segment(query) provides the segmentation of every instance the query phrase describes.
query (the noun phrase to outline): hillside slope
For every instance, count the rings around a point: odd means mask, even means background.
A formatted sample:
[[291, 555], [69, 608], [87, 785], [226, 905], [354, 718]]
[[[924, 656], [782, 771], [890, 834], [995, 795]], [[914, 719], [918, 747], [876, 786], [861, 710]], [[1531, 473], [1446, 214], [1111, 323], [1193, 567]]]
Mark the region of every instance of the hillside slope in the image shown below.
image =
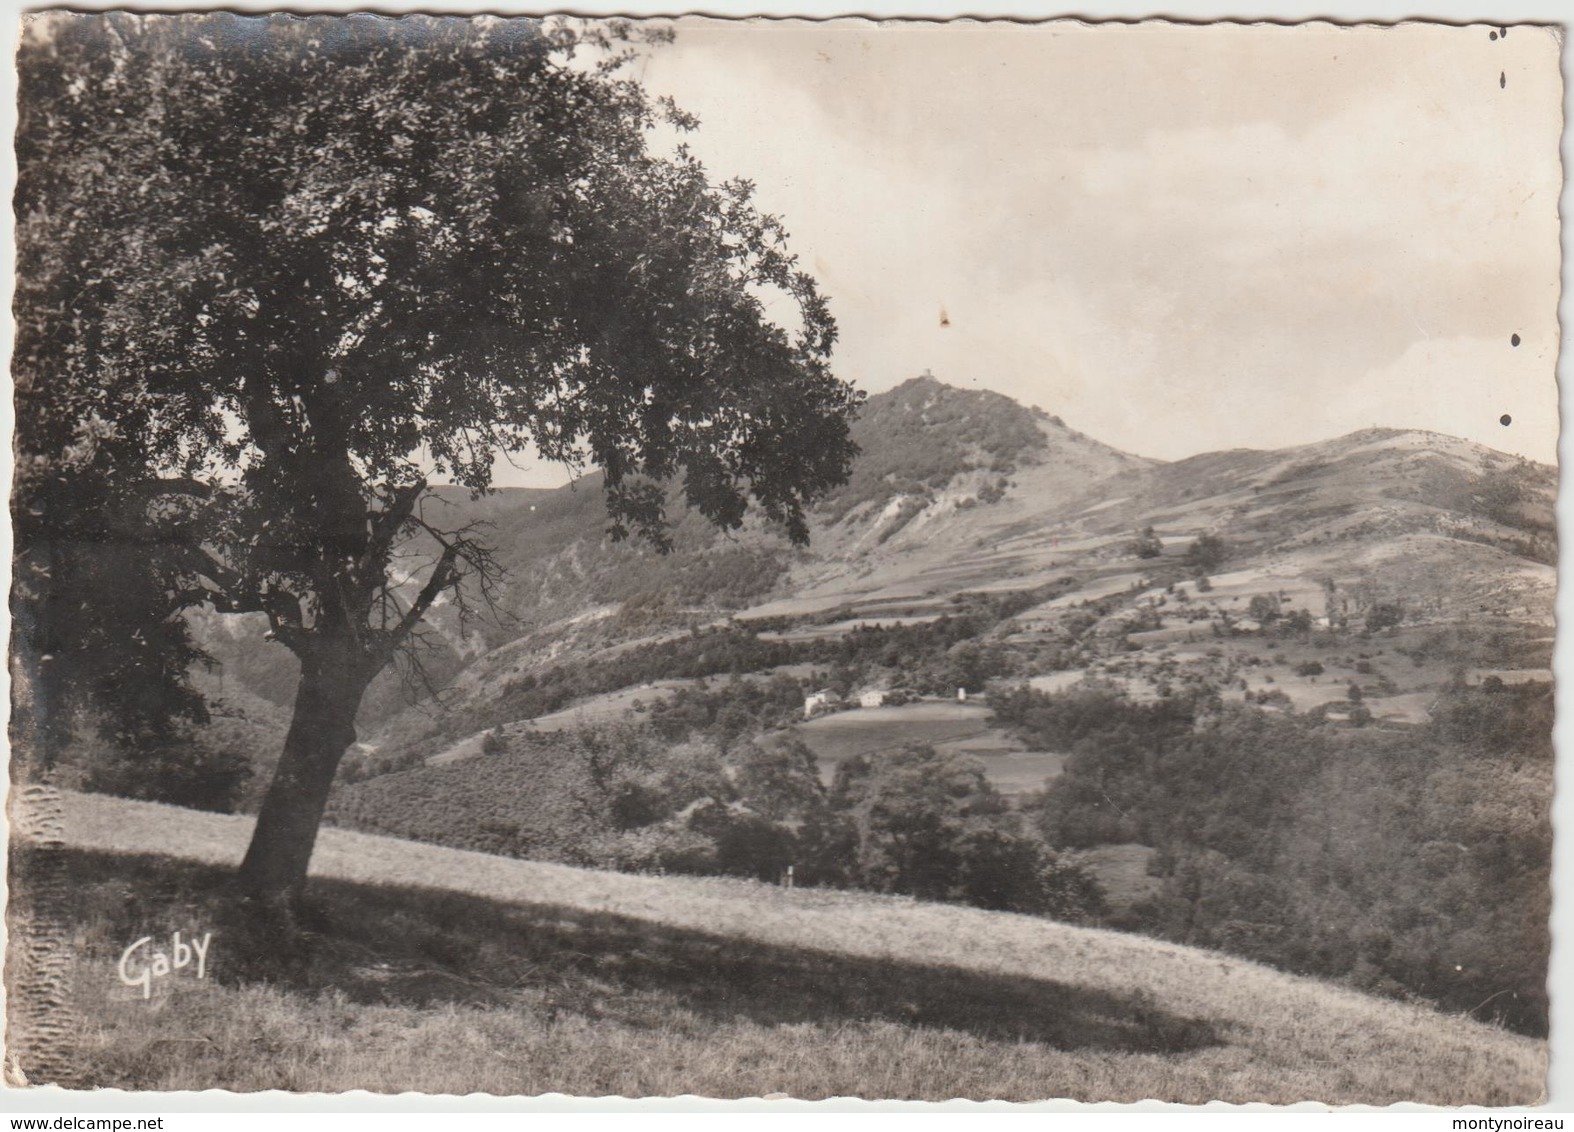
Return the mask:
[[[826, 638], [872, 622], [932, 619], [982, 595], [1026, 595], [1061, 587], [1048, 606], [1021, 616], [1020, 646], [1053, 645], [1063, 658], [1048, 670], [1025, 658], [1026, 676], [1065, 667], [1066, 618], [1087, 602], [1111, 607], [1092, 633], [1117, 640], [1136, 608], [1191, 575], [1182, 554], [1203, 533], [1221, 537], [1229, 549], [1211, 599], [1199, 600], [1167, 631], [1182, 640], [1210, 628], [1195, 619], [1208, 612], [1225, 632], [1254, 595], [1268, 592], [1318, 618], [1334, 602], [1345, 617], [1385, 602], [1403, 602], [1411, 626], [1444, 625], [1463, 618], [1513, 624], [1528, 637], [1549, 633], [1555, 589], [1554, 470], [1437, 434], [1377, 429], [1279, 452], [1216, 452], [1161, 466], [1118, 453], [993, 394], [964, 393], [923, 378], [873, 399], [864, 425], [888, 437], [870, 450], [866, 469], [817, 511], [810, 549], [788, 550], [757, 529], [729, 542], [683, 522], [689, 548], [665, 559], [641, 547], [596, 545], [589, 534], [554, 552], [552, 537], [533, 544], [545, 555], [515, 569], [535, 596], [515, 590], [516, 632], [472, 657], [456, 678], [447, 704], [458, 727], [444, 727], [428, 756], [467, 736], [477, 720], [517, 719], [503, 705], [511, 686], [572, 664], [591, 670], [611, 656], [731, 617], [741, 627], [795, 626]], [[590, 488], [536, 504], [544, 529], [561, 535], [589, 519]], [[1132, 539], [1147, 528], [1163, 549], [1153, 561], [1132, 557]], [[529, 538], [502, 518], [500, 543], [517, 559]], [[423, 716], [397, 728], [406, 736], [432, 729]], [[1006, 438], [992, 456], [977, 443], [984, 434]], [[651, 669], [639, 682], [679, 675]]]
[[[1270, 580], [1290, 598], [1303, 592], [1315, 616], [1330, 578], [1345, 592], [1391, 590], [1434, 619], [1485, 615], [1550, 626], [1556, 545], [1552, 515], [1556, 470], [1438, 434], [1378, 428], [1281, 451], [1227, 450], [1163, 464], [1120, 452], [996, 393], [954, 388], [925, 375], [870, 398], [854, 430], [862, 451], [849, 480], [812, 511], [810, 546], [797, 549], [755, 520], [726, 535], [674, 506], [674, 553], [663, 556], [639, 542], [608, 542], [598, 476], [555, 491], [509, 490], [475, 502], [445, 489], [430, 503], [444, 522], [485, 521], [507, 576], [496, 617], [463, 633], [449, 607], [433, 610], [427, 678], [448, 690], [448, 706], [482, 716], [502, 685], [570, 661], [594, 665], [598, 656], [732, 617], [744, 623], [830, 617], [933, 616], [966, 594], [1026, 592], [1072, 578], [1082, 596], [1141, 583], [1142, 571], [1124, 563], [1133, 534], [1148, 527], [1176, 553], [1203, 532], [1230, 543], [1230, 569], [1245, 578]], [[196, 635], [222, 665], [226, 680], [286, 707], [294, 689], [295, 660], [243, 618], [199, 617]], [[416, 682], [390, 671], [374, 686], [362, 713], [363, 731], [376, 732], [404, 712]], [[395, 725], [401, 733], [424, 730], [424, 708]]]
[[858, 591], [856, 580], [877, 576], [887, 584], [972, 556], [998, 531], [1084, 492], [1114, 474], [1148, 468], [1152, 462], [1117, 451], [1067, 427], [1061, 420], [989, 391], [956, 389], [926, 375], [871, 397], [852, 430], [860, 451], [848, 482], [833, 491], [811, 511], [809, 547], [792, 549], [778, 533], [751, 522], [739, 533], [722, 536], [674, 505], [675, 553], [665, 557], [636, 542], [616, 546], [601, 538], [605, 524], [597, 476], [542, 498], [538, 493], [493, 516], [501, 558], [514, 580], [507, 605], [524, 626], [536, 627], [594, 606], [660, 596], [673, 605], [725, 612], [742, 608], [758, 597]]
[[[155, 1012], [112, 977], [122, 926], [177, 905], [200, 926], [202, 892], [223, 884], [223, 875], [178, 861], [232, 866], [243, 850], [250, 821], [100, 797], [32, 794], [14, 801], [22, 861], [40, 876], [39, 853], [64, 855], [78, 895], [60, 909], [12, 908], [12, 931], [47, 914], [80, 918], [98, 909], [105, 922], [74, 923], [73, 1005], [93, 1026], [76, 1034], [78, 1063], [99, 1077], [86, 1085], [517, 1093], [758, 1095], [1117, 1100], [1524, 1104], [1542, 1097], [1545, 1044], [1465, 1020], [1361, 995], [1219, 955], [1045, 920], [879, 897], [721, 881], [605, 874], [325, 829], [312, 867], [328, 967], [317, 976], [334, 994], [170, 980]], [[169, 1038], [162, 1026], [203, 1037], [179, 1059], [145, 1056]], [[29, 831], [68, 848], [28, 850]], [[292, 1056], [253, 1056], [276, 1047]]]
[[[1152, 465], [1080, 434], [1056, 418], [990, 391], [957, 389], [925, 375], [870, 398], [853, 431], [861, 452], [848, 483], [833, 491], [810, 514], [810, 544], [800, 549], [752, 517], [739, 532], [718, 532], [672, 501], [674, 552], [665, 556], [639, 541], [610, 542], [597, 474], [553, 492], [504, 492], [483, 502], [497, 559], [507, 572], [498, 618], [466, 646], [444, 627], [438, 674], [452, 680], [449, 705], [464, 709], [496, 695], [499, 686], [566, 661], [592, 662], [596, 654], [735, 616], [756, 618], [833, 609], [850, 601], [874, 601], [994, 586], [1032, 585], [1017, 577], [1037, 564], [986, 550], [1000, 534], [1065, 501], [1082, 497], [1104, 478]], [[372, 729], [388, 721], [392, 697], [380, 697], [362, 719]], [[453, 519], [467, 517], [469, 503], [448, 497]], [[398, 723], [400, 731], [422, 726], [418, 715]]]

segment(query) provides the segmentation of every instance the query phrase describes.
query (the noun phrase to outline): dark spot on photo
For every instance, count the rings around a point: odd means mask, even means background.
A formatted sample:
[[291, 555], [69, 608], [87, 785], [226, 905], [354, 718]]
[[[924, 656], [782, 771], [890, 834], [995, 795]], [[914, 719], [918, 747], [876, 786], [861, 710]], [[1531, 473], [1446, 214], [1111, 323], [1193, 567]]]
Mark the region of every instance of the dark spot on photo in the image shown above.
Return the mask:
[[1511, 334], [1511, 347], [1518, 347], [1521, 343], [1521, 338], [1517, 333]]
[[1510, 426], [1512, 422], [1512, 418], [1510, 414], [1505, 413], [1500, 418], [1500, 424], [1505, 427]]

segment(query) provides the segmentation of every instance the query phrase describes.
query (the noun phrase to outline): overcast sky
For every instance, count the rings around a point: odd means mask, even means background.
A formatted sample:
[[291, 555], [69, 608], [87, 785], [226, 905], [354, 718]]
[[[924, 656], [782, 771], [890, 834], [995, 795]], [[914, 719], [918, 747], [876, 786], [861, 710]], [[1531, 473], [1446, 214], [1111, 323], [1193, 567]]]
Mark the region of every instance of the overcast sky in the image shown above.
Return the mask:
[[789, 23], [680, 20], [676, 44], [656, 51], [637, 68], [644, 82], [702, 119], [690, 143], [715, 175], [753, 178], [761, 205], [786, 219], [794, 249], [822, 284], [841, 326], [837, 371], [873, 393], [927, 370], [950, 384], [1003, 391], [1121, 449], [1168, 459], [1229, 447], [1284, 447], [1375, 425], [1435, 429], [1549, 462], [1555, 460], [1560, 82], [1554, 35], [1522, 27], [1494, 40], [1486, 26], [1369, 28], [1243, 26]]

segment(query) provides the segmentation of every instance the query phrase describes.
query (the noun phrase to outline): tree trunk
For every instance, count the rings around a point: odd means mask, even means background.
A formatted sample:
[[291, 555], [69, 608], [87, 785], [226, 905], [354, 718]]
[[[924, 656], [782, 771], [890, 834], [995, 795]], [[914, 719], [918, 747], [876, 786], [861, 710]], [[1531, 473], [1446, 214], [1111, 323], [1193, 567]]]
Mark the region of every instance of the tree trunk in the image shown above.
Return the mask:
[[279, 763], [261, 807], [251, 843], [239, 871], [243, 892], [265, 904], [286, 911], [293, 908], [303, 889], [321, 819], [339, 763], [356, 736], [354, 720], [370, 678], [365, 662], [352, 642], [318, 639], [302, 661], [302, 670], [291, 723]]

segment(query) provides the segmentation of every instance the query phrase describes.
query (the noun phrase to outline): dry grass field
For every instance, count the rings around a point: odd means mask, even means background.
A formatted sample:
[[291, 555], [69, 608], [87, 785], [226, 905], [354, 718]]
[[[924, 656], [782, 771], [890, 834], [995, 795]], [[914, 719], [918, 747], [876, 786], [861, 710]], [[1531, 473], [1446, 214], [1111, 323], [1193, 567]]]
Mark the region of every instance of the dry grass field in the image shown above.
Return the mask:
[[[1042, 1099], [1480, 1104], [1535, 1103], [1543, 1094], [1545, 1043], [1419, 1007], [1380, 1000], [1213, 953], [1023, 916], [852, 893], [775, 888], [742, 881], [613, 874], [483, 855], [325, 829], [313, 864], [314, 951], [272, 985], [235, 983], [222, 933], [211, 944], [214, 979], [166, 978], [148, 1002], [114, 977], [119, 951], [140, 935], [206, 929], [249, 832], [248, 820], [95, 796], [64, 794], [57, 817], [62, 850], [23, 849], [13, 857], [23, 878], [42, 852], [59, 855], [73, 897], [58, 914], [72, 944], [73, 1084], [161, 1090], [192, 1088], [653, 1095]], [[31, 911], [13, 904], [12, 931]]]
[[989, 729], [991, 710], [983, 704], [943, 702], [923, 702], [900, 705], [853, 709], [829, 713], [795, 726], [793, 730], [821, 759], [837, 762], [855, 755], [895, 749], [909, 743], [937, 744], [981, 735]]
[[1162, 886], [1159, 879], [1149, 874], [1149, 865], [1154, 855], [1153, 848], [1138, 844], [1101, 845], [1076, 852], [1073, 858], [1096, 877], [1105, 891], [1106, 899], [1112, 910], [1122, 910], [1156, 894]]
[[[959, 752], [976, 758], [983, 767], [985, 776], [991, 785], [1003, 795], [1012, 796], [1030, 793], [1044, 788], [1046, 783], [1062, 774], [1068, 756], [1060, 753], [1029, 751], [997, 751], [969, 750], [964, 747]], [[938, 749], [949, 750], [951, 745], [941, 744]]]

